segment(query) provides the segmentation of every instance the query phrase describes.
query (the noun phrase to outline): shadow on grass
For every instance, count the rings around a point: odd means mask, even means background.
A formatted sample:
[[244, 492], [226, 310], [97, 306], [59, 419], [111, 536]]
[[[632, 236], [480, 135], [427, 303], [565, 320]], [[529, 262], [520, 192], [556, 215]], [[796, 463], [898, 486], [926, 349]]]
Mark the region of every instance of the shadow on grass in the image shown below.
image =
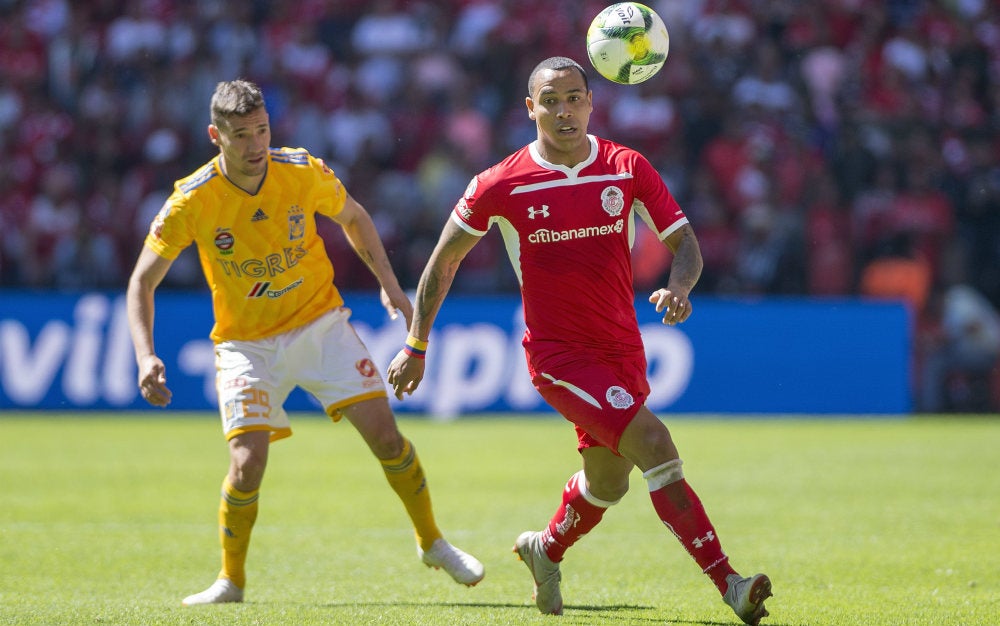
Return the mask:
[[[322, 606], [331, 608], [344, 607], [429, 607], [452, 608], [510, 608], [515, 609], [522, 608], [526, 610], [536, 611], [533, 606], [522, 603], [482, 602], [405, 602], [393, 601], [391, 602], [333, 602], [320, 604]], [[565, 609], [594, 612], [613, 611], [654, 611], [656, 607], [636, 605], [623, 605], [564, 605]]]
[[[731, 626], [732, 622], [722, 622], [703, 620], [689, 620], [665, 619], [656, 607], [630, 604], [580, 605], [568, 604], [563, 607], [567, 614], [563, 617], [571, 620], [571, 624], [644, 623], [710, 626]], [[523, 609], [533, 615], [538, 615], [534, 607], [521, 603], [484, 602], [341, 602], [325, 603], [320, 606], [328, 608], [385, 607], [408, 607], [469, 608], [492, 609]], [[638, 616], [634, 612], [650, 612], [657, 611], [658, 615]], [[615, 615], [624, 611], [627, 615]]]

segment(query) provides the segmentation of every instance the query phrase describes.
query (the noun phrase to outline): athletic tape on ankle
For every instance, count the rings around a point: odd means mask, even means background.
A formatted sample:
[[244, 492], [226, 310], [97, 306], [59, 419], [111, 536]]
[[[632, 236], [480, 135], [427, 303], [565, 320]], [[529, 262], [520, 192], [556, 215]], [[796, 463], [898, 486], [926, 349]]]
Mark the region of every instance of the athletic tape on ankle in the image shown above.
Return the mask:
[[648, 486], [650, 492], [656, 491], [665, 486], [683, 479], [684, 475], [681, 467], [683, 462], [680, 458], [667, 462], [651, 469], [643, 473], [643, 478], [646, 479]]

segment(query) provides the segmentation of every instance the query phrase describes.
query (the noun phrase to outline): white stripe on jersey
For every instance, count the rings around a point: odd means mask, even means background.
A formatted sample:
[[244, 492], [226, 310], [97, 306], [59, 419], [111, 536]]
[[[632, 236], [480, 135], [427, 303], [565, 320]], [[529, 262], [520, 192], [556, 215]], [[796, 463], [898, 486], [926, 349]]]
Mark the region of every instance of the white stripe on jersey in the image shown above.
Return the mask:
[[[456, 212], [453, 211], [450, 216], [452, 221], [454, 222], [464, 230], [469, 233], [478, 237], [486, 236], [487, 231], [481, 231], [472, 227], [461, 219]], [[492, 220], [489, 224], [493, 224]]]
[[496, 223], [501, 234], [504, 245], [517, 279], [519, 285], [523, 285], [520, 255], [521, 257], [520, 242], [520, 238], [516, 229], [508, 219], [499, 216], [491, 218], [490, 224]]
[[[643, 221], [652, 231], [657, 233], [657, 237], [661, 241], [685, 224], [690, 223], [686, 217], [676, 221], [663, 231], [657, 231], [654, 223], [645, 205], [642, 201], [635, 199], [632, 206], [634, 213], [640, 216]], [[630, 248], [632, 247], [634, 234], [630, 233]]]
[[618, 174], [610, 174], [594, 176], [585, 176], [581, 177], [573, 176], [568, 176], [567, 178], [548, 181], [528, 185], [518, 186], [511, 191], [511, 195], [534, 192], [539, 190], [569, 186], [612, 180], [633, 179], [633, 175], [629, 172], [623, 172]]
[[[511, 223], [506, 218], [495, 216], [490, 218], [489, 225], [497, 224], [501, 234], [507, 254], [510, 260], [519, 285], [523, 284], [522, 279], [520, 257], [520, 246], [518, 233]], [[468, 233], [478, 237], [486, 236], [487, 231], [480, 231], [471, 227], [460, 218], [453, 212], [450, 217], [455, 223]]]

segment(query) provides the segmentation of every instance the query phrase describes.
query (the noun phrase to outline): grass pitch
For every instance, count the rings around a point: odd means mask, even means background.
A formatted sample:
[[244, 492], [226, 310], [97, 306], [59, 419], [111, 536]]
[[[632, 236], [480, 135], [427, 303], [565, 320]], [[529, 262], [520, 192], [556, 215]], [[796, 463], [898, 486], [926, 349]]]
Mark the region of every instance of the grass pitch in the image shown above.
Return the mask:
[[[446, 424], [403, 417], [400, 429], [414, 441], [427, 472], [439, 523], [450, 541], [477, 555], [487, 567], [487, 578], [476, 588], [465, 588], [418, 562], [406, 515], [357, 433], [346, 422], [334, 425], [322, 417], [292, 416], [294, 436], [273, 446], [248, 564], [247, 602], [240, 605], [182, 608], [179, 599], [210, 584], [219, 568], [215, 514], [228, 456], [214, 414], [145, 413], [113, 416], [0, 413], [0, 624], [353, 624], [484, 625], [495, 624], [654, 624], [717, 625], [738, 623], [711, 584], [654, 515], [638, 471], [629, 495], [606, 515], [603, 523], [569, 552], [563, 566], [564, 617], [537, 615], [528, 571], [509, 551], [521, 530], [542, 528], [554, 511], [566, 478], [580, 467], [572, 428], [558, 417], [473, 417]], [[715, 419], [700, 416], [667, 420], [683, 455], [688, 480], [699, 493], [737, 570], [768, 572], [776, 595], [768, 601], [771, 625], [993, 625], [1000, 610], [1000, 419], [944, 417], [897, 420]]]

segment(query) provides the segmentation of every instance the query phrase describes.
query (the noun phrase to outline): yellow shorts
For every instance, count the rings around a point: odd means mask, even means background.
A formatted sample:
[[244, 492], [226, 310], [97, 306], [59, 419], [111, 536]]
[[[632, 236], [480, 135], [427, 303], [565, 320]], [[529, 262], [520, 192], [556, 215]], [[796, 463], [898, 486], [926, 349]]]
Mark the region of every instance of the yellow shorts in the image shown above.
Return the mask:
[[379, 397], [387, 397], [387, 389], [377, 367], [349, 321], [351, 310], [342, 307], [330, 311], [311, 323], [280, 335], [252, 341], [225, 341], [215, 345], [216, 380], [223, 430], [227, 440], [241, 433], [253, 431], [270, 431], [272, 441], [292, 435], [289, 418], [282, 405], [296, 385], [312, 394], [334, 421], [340, 420], [340, 410], [356, 402]]

